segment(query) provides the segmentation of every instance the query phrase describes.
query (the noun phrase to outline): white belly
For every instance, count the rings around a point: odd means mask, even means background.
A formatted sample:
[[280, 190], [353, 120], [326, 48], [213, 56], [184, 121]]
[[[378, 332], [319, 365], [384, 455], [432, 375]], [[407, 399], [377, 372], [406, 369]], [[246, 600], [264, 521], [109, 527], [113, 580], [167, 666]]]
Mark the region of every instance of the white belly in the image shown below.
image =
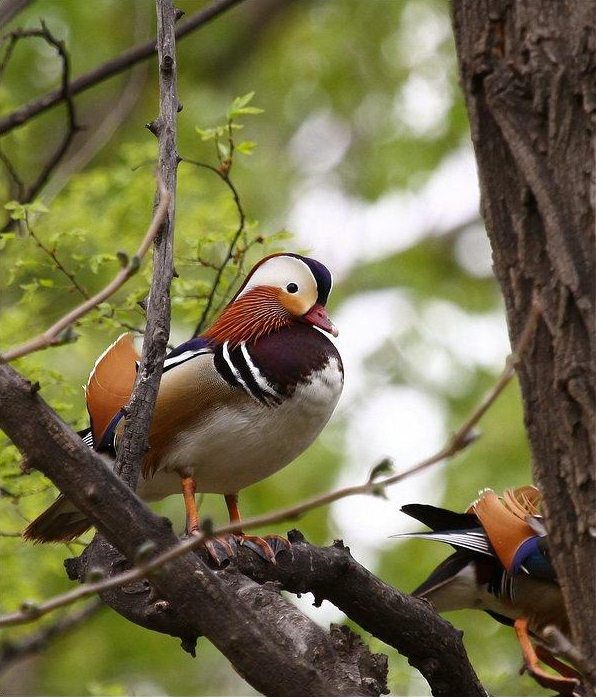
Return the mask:
[[189, 470], [194, 476], [198, 491], [204, 493], [234, 493], [270, 475], [291, 462], [313, 442], [329, 419], [338, 401], [343, 384], [343, 376], [336, 359], [332, 359], [324, 370], [311, 374], [311, 382], [297, 387], [294, 395], [278, 406], [267, 407], [248, 397], [240, 402], [222, 406], [205, 414], [193, 424], [192, 429], [178, 433], [160, 459], [158, 470], [152, 478], [140, 481], [137, 491], [145, 500], [156, 500], [180, 491], [180, 470]]

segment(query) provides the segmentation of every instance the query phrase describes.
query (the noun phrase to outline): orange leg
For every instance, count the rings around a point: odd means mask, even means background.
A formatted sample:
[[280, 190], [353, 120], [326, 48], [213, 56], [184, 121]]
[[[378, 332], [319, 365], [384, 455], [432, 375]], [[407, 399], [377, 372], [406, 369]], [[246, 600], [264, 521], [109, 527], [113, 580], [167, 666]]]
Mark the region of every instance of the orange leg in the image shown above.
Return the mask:
[[[195, 498], [196, 490], [196, 484], [193, 477], [189, 476], [181, 476], [181, 481], [186, 513], [186, 531], [188, 535], [196, 535], [200, 534], [200, 520]], [[221, 565], [234, 556], [234, 552], [225, 539], [221, 538], [213, 538], [205, 540], [204, 544], [210, 555], [217, 564]]]
[[572, 695], [575, 689], [579, 684], [578, 680], [569, 677], [553, 676], [542, 669], [539, 665], [539, 660], [528, 634], [528, 619], [523, 616], [514, 621], [514, 626], [519, 643], [521, 647], [526, 667], [530, 675], [535, 679], [537, 683], [546, 688], [558, 690], [561, 694]]
[[[275, 558], [276, 552], [284, 548], [288, 550], [291, 546], [287, 539], [277, 535], [268, 536], [266, 540], [258, 536], [246, 535], [240, 528], [235, 535], [240, 543], [247, 546], [264, 558], [274, 564], [276, 563]], [[241, 518], [238, 506], [238, 494], [226, 494], [224, 497], [228, 508], [229, 518], [231, 523], [241, 523]], [[272, 546], [272, 544], [275, 548], [275, 552]]]
[[[225, 494], [224, 496], [229, 515], [230, 524], [231, 523], [241, 522], [241, 518], [240, 513], [238, 507], [238, 494]], [[243, 534], [241, 528], [238, 532], [239, 534]]]
[[184, 500], [186, 513], [186, 531], [188, 535], [194, 534], [198, 534], [199, 530], [199, 516], [196, 504], [195, 496], [196, 490], [196, 484], [194, 478], [190, 476], [182, 476], [181, 481]]

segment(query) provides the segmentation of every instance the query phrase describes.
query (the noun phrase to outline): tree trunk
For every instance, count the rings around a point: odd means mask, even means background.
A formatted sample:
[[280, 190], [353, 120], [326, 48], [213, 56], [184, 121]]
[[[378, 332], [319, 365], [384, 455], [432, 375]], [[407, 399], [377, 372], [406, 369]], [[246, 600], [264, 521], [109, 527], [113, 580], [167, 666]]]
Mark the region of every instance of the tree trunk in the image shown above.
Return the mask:
[[[594, 119], [596, 108], [596, 2], [583, 0], [453, 0], [454, 32], [479, 173], [483, 212], [493, 251], [494, 268], [504, 296], [512, 347], [516, 346], [534, 298], [542, 310], [535, 336], [518, 369], [533, 460], [534, 476], [543, 493], [553, 560], [564, 594], [575, 643], [592, 669], [596, 664], [596, 581], [596, 527], [594, 365], [591, 361], [595, 328], [594, 305], [595, 246], [594, 192]], [[594, 672], [587, 679], [593, 689]]]

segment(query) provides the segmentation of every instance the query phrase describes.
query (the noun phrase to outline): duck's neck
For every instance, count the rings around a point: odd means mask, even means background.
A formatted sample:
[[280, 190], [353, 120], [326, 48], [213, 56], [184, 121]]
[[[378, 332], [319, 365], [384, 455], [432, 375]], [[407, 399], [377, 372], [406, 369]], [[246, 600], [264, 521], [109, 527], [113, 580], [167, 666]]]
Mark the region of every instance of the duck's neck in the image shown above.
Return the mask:
[[231, 347], [236, 346], [243, 342], [253, 343], [262, 337], [290, 326], [295, 320], [281, 304], [279, 300], [279, 289], [270, 287], [257, 287], [240, 296], [227, 306], [222, 313], [204, 335], [218, 343], [228, 342]]

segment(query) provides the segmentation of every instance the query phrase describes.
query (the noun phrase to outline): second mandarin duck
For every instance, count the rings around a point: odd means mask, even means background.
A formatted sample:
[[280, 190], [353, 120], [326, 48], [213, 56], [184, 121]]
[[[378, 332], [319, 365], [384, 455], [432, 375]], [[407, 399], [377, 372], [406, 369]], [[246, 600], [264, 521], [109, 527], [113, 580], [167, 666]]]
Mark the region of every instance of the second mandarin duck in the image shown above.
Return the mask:
[[[486, 489], [464, 514], [424, 504], [408, 504], [400, 510], [431, 528], [432, 532], [410, 533], [403, 536], [431, 539], [450, 544], [456, 551], [434, 570], [430, 575], [412, 594], [430, 601], [439, 612], [462, 609], [481, 609], [498, 621], [514, 627], [522, 652], [526, 669], [540, 685], [567, 695], [581, 694], [579, 673], [553, 655], [553, 648], [543, 636], [543, 630], [550, 624], [566, 637], [570, 637], [570, 627], [561, 592], [548, 552], [548, 539], [539, 510], [541, 495], [535, 487], [527, 486], [507, 491], [501, 497]], [[540, 660], [557, 671], [557, 676], [547, 673], [539, 664]], [[534, 648], [531, 637], [538, 643]]]

